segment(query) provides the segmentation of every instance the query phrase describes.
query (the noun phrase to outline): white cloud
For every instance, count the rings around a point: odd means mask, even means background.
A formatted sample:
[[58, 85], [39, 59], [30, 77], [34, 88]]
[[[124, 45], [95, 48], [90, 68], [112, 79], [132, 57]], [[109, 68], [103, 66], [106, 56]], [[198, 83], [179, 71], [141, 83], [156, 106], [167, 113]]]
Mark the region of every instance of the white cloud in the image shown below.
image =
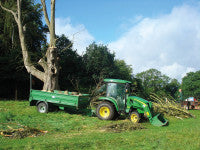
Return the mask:
[[82, 54], [85, 50], [86, 47], [94, 41], [94, 37], [89, 33], [83, 24], [76, 25], [72, 25], [70, 18], [56, 18], [55, 22], [56, 30], [56, 34], [59, 35], [63, 34], [70, 39], [73, 43], [73, 47], [76, 49], [79, 54]]
[[172, 78], [174, 78], [178, 79], [182, 78], [189, 72], [193, 72], [197, 71], [195, 68], [187, 67], [181, 65], [176, 63], [171, 64], [173, 65], [164, 66], [160, 67], [160, 71], [163, 73], [168, 75]]
[[110, 49], [116, 52], [116, 57], [126, 60], [127, 63], [133, 65], [134, 74], [146, 70], [150, 68], [155, 68], [160, 70], [167, 75], [173, 78], [181, 79], [187, 72], [199, 70], [200, 50], [200, 10], [199, 6], [194, 6], [184, 5], [180, 7], [176, 7], [172, 10], [170, 14], [160, 16], [157, 18], [144, 18], [139, 22], [133, 26], [116, 41], [109, 44]]

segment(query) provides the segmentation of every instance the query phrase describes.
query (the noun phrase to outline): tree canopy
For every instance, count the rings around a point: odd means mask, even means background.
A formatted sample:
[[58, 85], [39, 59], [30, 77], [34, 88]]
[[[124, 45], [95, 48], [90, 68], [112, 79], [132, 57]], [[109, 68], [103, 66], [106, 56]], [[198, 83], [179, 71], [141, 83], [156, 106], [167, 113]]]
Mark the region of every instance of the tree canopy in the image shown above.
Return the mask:
[[83, 59], [86, 71], [88, 76], [92, 77], [92, 78], [88, 80], [90, 84], [94, 84], [95, 79], [97, 81], [100, 77], [107, 78], [118, 78], [126, 80], [132, 80], [132, 70], [131, 66], [126, 64], [124, 60], [120, 60], [115, 58], [115, 53], [111, 52], [108, 48], [107, 46], [100, 44], [92, 43], [86, 49], [86, 53], [83, 55]]
[[114, 62], [115, 54], [110, 52], [107, 46], [101, 44], [99, 45], [95, 44], [97, 43], [92, 43], [86, 48], [86, 52], [83, 56], [83, 58], [88, 75], [93, 76], [95, 78], [97, 78], [99, 74], [106, 75], [107, 77], [111, 77], [113, 73], [114, 66]]
[[[0, 95], [10, 97], [15, 94], [15, 98], [19, 97], [23, 97], [28, 95], [29, 81], [29, 74], [25, 70], [25, 66], [24, 68], [23, 62], [20, 43], [17, 25], [12, 15], [4, 10], [0, 9], [0, 18], [1, 16], [0, 25], [0, 80], [0, 91]], [[33, 3], [33, 0], [29, 0], [27, 1], [23, 1], [22, 8], [22, 17], [24, 18], [23, 23], [26, 24], [26, 30], [27, 46], [29, 47], [29, 51], [31, 58], [35, 63], [38, 59], [38, 56], [41, 56], [40, 50], [42, 44], [46, 42], [46, 37], [44, 32], [42, 31], [46, 29], [42, 22], [41, 5]], [[0, 1], [4, 6], [8, 8], [16, 9], [16, 0], [11, 0], [9, 1]], [[25, 88], [20, 88], [22, 86]]]
[[187, 74], [182, 80], [182, 85], [181, 85], [183, 93], [184, 98], [187, 98], [191, 96], [198, 98], [200, 98], [200, 71], [195, 71], [197, 72], [193, 72], [187, 73]]
[[179, 84], [177, 80], [176, 79], [172, 79], [169, 77], [163, 74], [159, 71], [155, 69], [149, 69], [149, 70], [139, 73], [136, 76], [136, 78], [140, 79], [142, 84], [143, 90], [145, 96], [148, 97], [150, 93], [158, 93], [156, 94], [163, 92], [172, 95], [174, 98], [175, 96], [175, 94], [179, 86]]

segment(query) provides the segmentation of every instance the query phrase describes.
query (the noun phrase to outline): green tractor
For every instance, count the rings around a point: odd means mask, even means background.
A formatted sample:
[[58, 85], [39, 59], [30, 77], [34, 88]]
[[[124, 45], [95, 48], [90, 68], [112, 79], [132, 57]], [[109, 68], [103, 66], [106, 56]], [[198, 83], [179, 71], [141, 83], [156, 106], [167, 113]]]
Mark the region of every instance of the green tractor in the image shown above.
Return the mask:
[[130, 116], [130, 120], [135, 123], [138, 123], [143, 115], [145, 115], [149, 118], [150, 123], [156, 126], [163, 126], [167, 124], [168, 122], [167, 120], [163, 118], [160, 114], [158, 114], [154, 116], [153, 115], [152, 103], [151, 102], [136, 96], [130, 96], [130, 88], [131, 82], [129, 81], [117, 79], [104, 79], [104, 83], [105, 83], [100, 89], [98, 93], [104, 96], [100, 96], [97, 101], [96, 112], [97, 117], [102, 120], [111, 120], [115, 118], [119, 115], [125, 114]]

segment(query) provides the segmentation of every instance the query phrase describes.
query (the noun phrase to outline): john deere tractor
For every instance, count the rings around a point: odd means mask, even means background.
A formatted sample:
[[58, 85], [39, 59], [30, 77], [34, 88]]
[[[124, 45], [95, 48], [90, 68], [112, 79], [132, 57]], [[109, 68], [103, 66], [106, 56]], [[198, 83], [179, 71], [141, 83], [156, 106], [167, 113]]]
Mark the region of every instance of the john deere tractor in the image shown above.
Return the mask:
[[102, 93], [103, 96], [100, 96], [97, 101], [96, 114], [99, 119], [106, 120], [111, 120], [115, 118], [119, 115], [126, 114], [124, 115], [129, 115], [131, 121], [135, 123], [138, 123], [143, 115], [147, 116], [151, 124], [155, 125], [156, 126], [162, 126], [167, 124], [168, 122], [167, 120], [163, 118], [160, 114], [158, 114], [154, 116], [151, 102], [139, 97], [135, 96], [130, 96], [130, 88], [131, 82], [129, 81], [117, 79], [104, 79], [104, 85], [100, 88], [99, 93]]

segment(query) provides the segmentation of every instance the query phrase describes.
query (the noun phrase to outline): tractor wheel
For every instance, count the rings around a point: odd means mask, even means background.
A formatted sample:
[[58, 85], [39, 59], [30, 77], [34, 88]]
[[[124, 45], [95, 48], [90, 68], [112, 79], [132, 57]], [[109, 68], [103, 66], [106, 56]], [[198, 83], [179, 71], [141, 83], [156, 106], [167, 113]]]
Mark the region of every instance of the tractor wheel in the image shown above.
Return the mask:
[[108, 102], [102, 102], [97, 106], [96, 110], [96, 114], [99, 119], [104, 120], [112, 120], [115, 114], [115, 112], [114, 108], [112, 104]]
[[43, 113], [47, 113], [48, 111], [48, 105], [44, 102], [40, 102], [37, 106], [37, 108], [38, 112]]
[[134, 111], [132, 113], [131, 111], [130, 118], [131, 122], [136, 123], [138, 123], [140, 120], [140, 116], [138, 112]]

